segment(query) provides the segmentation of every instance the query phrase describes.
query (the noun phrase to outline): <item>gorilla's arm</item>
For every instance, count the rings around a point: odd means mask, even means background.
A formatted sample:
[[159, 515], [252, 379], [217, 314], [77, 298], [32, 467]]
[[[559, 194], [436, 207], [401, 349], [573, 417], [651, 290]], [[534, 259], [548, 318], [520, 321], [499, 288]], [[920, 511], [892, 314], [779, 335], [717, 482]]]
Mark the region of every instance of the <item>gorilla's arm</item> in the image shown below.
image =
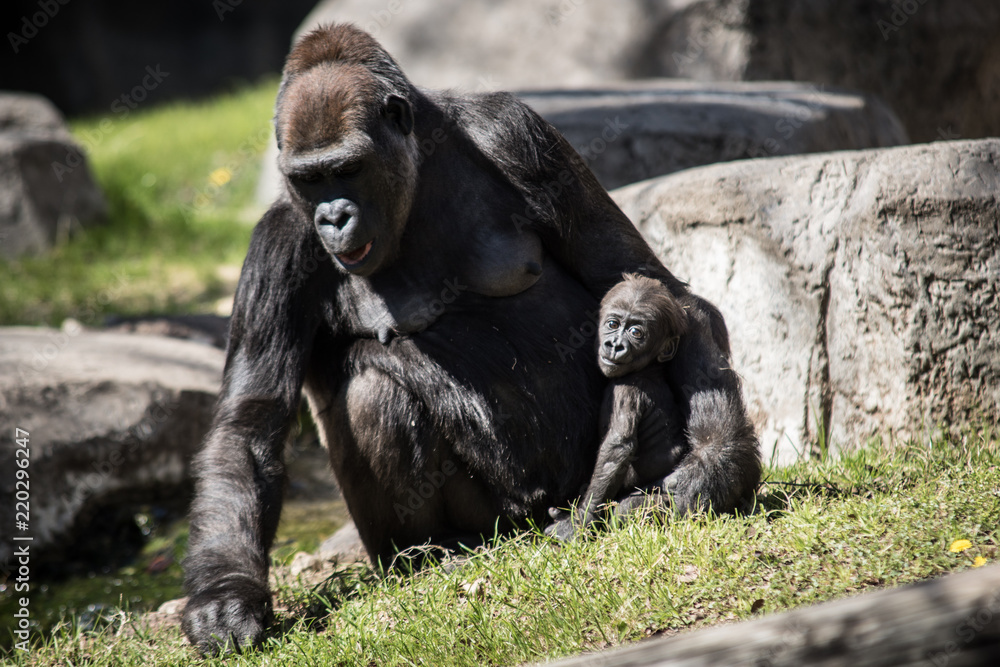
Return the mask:
[[493, 93], [480, 98], [475, 110], [467, 109], [461, 122], [469, 129], [473, 140], [528, 202], [528, 211], [516, 211], [513, 222], [519, 230], [526, 222], [542, 237], [545, 249], [576, 276], [598, 300], [627, 272], [645, 274], [662, 280], [676, 297], [687, 293], [686, 286], [664, 267], [635, 227], [617, 206], [587, 166], [582, 158], [555, 128], [510, 93]]
[[607, 421], [608, 427], [599, 449], [593, 474], [574, 514], [568, 516], [558, 510], [550, 510], [550, 516], [558, 520], [546, 529], [546, 534], [562, 540], [572, 540], [577, 531], [584, 529], [597, 520], [599, 510], [603, 504], [615, 498], [622, 489], [631, 464], [637, 454], [639, 424], [643, 416], [651, 406], [648, 396], [642, 389], [642, 384], [627, 380], [622, 382], [614, 382], [606, 389], [602, 409], [603, 419]]
[[271, 600], [267, 582], [269, 548], [279, 520], [285, 475], [282, 451], [298, 406], [306, 356], [316, 327], [307, 314], [315, 309], [306, 294], [308, 281], [298, 271], [305, 244], [294, 236], [295, 223], [290, 211], [276, 204], [255, 229], [235, 298], [222, 390], [212, 428], [193, 467], [198, 474], [192, 510], [185, 585], [190, 597], [184, 613], [183, 629], [203, 652], [214, 652], [230, 642], [234, 648], [259, 642], [271, 614]]
[[666, 482], [678, 511], [707, 508], [725, 512], [752, 500], [761, 472], [759, 444], [743, 403], [739, 378], [731, 368], [729, 338], [723, 317], [714, 305], [695, 295], [663, 266], [635, 227], [620, 210], [568, 142], [551, 125], [511, 95], [496, 94], [484, 99], [497, 130], [490, 135], [477, 131], [476, 137], [490, 137], [484, 151], [494, 156], [506, 176], [527, 198], [532, 213], [532, 228], [542, 239], [546, 250], [574, 274], [598, 300], [628, 271], [660, 279], [680, 301], [696, 325], [688, 334], [670, 367], [670, 385], [686, 418], [690, 451]]

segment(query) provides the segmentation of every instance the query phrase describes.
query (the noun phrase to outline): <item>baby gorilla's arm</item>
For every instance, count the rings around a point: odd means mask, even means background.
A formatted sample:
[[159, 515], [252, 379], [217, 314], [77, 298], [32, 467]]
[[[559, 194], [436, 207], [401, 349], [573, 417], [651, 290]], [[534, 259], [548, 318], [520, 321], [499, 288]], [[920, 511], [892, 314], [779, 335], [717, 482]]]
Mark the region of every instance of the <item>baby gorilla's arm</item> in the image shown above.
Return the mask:
[[578, 530], [586, 528], [597, 519], [600, 506], [615, 498], [621, 489], [638, 448], [638, 427], [644, 413], [649, 407], [648, 396], [639, 383], [626, 380], [611, 384], [606, 390], [601, 413], [610, 415], [608, 428], [599, 450], [594, 472], [587, 489], [574, 513], [570, 514], [554, 508], [549, 510], [550, 516], [557, 520], [545, 530], [547, 535], [568, 541], [574, 538]]

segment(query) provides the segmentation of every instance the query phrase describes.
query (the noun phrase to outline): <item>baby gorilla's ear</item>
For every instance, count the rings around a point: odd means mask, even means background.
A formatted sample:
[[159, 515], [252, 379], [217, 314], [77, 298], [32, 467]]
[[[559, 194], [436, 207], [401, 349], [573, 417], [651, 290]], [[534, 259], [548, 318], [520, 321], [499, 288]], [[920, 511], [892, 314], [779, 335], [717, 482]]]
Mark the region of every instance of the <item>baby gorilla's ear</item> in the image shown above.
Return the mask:
[[674, 336], [666, 340], [660, 352], [657, 357], [657, 361], [661, 363], [668, 361], [674, 357], [677, 351], [679, 343], [679, 336]]

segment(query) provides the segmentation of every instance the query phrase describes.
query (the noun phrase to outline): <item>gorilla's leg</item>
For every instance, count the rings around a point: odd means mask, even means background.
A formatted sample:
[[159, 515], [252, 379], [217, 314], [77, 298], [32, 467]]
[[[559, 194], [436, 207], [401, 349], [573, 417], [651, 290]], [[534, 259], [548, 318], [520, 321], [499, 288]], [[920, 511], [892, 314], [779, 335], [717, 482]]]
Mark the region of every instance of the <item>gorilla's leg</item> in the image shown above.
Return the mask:
[[711, 304], [691, 294], [689, 306], [690, 335], [683, 337], [676, 355], [667, 366], [668, 380], [679, 403], [686, 429], [689, 450], [673, 472], [666, 477], [663, 486], [670, 494], [676, 512], [681, 513], [712, 508], [717, 512], [729, 512], [752, 503], [761, 473], [759, 446], [755, 432], [744, 408], [740, 378], [731, 367], [727, 330], [720, 312]]
[[437, 544], [489, 528], [498, 513], [484, 486], [470, 475], [466, 464], [453, 455], [451, 444], [443, 440], [428, 409], [413, 392], [388, 373], [370, 367], [350, 380], [329, 411], [317, 414], [321, 427], [326, 431], [332, 466], [361, 538], [373, 562], [389, 565], [398, 549], [430, 541]]
[[719, 390], [696, 392], [691, 398], [687, 431], [691, 448], [674, 472], [665, 478], [663, 488], [670, 493], [675, 512], [679, 514], [712, 508], [721, 513], [738, 509], [747, 510], [752, 503], [760, 475], [760, 463], [756, 436], [737, 393], [726, 394]]

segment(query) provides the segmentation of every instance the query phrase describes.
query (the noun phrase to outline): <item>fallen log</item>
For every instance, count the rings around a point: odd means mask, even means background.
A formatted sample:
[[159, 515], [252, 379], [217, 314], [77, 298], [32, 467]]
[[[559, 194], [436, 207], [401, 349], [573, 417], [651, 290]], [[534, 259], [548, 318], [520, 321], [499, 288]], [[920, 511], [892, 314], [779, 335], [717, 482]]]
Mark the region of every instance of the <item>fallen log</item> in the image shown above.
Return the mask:
[[780, 613], [756, 620], [696, 631], [675, 637], [650, 640], [618, 649], [583, 655], [551, 663], [547, 667], [695, 667], [726, 665], [750, 665], [756, 667], [832, 665], [856, 667], [899, 665], [950, 667], [1000, 665], [1000, 566], [990, 566], [890, 590], [885, 590]]

